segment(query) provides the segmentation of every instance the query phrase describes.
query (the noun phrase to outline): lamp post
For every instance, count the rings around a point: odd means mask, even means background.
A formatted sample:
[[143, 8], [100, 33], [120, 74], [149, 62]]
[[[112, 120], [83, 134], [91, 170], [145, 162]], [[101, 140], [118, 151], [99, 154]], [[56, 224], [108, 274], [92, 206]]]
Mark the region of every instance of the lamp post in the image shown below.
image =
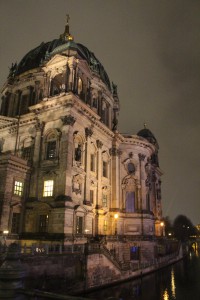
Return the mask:
[[119, 216], [118, 213], [115, 213], [114, 216], [115, 222], [114, 227], [115, 225], [115, 235], [117, 235], [117, 220]]

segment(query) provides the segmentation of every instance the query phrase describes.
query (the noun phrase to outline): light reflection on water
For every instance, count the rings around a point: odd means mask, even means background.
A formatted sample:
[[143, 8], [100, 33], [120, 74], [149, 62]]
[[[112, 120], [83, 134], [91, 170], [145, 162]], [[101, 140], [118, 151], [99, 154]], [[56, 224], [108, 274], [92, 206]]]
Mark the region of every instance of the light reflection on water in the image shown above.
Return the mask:
[[196, 250], [191, 256], [175, 264], [161, 270], [157, 272], [150, 274], [146, 276], [141, 279], [138, 279], [118, 285], [119, 286], [111, 287], [88, 295], [85, 297], [92, 298], [98, 300], [106, 300], [110, 299], [123, 300], [128, 300], [132, 299], [137, 300], [200, 300], [200, 259], [199, 252]]

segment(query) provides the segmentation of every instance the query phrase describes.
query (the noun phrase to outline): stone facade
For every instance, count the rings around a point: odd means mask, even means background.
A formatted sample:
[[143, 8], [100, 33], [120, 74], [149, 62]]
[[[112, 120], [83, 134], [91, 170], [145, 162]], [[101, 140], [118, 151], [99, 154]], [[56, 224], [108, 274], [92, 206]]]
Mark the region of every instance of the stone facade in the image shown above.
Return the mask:
[[9, 232], [13, 239], [19, 239], [23, 242], [30, 243], [36, 240], [52, 242], [58, 240], [65, 244], [74, 242], [85, 243], [89, 237], [99, 236], [122, 236], [128, 239], [134, 237], [161, 235], [160, 221], [162, 217], [161, 194], [161, 172], [158, 162], [158, 143], [149, 129], [145, 128], [134, 135], [123, 135], [118, 130], [119, 102], [116, 85], [111, 85], [107, 74], [98, 59], [84, 45], [74, 43], [67, 24], [64, 34], [58, 39], [48, 43], [44, 43], [27, 54], [18, 65], [12, 65], [8, 79], [2, 90], [2, 101], [0, 121], [0, 168], [1, 172], [0, 185], [1, 204], [0, 219], [0, 230]]

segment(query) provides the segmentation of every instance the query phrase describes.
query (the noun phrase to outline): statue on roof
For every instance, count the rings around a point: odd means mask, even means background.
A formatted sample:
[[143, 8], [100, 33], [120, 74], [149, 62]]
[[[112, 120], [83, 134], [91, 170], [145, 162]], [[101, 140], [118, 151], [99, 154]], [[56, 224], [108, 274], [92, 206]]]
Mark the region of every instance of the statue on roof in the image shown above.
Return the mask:
[[12, 63], [11, 67], [9, 69], [9, 73], [8, 78], [13, 78], [15, 76], [17, 69], [17, 63]]
[[118, 95], [117, 89], [117, 85], [112, 82], [112, 87], [113, 95]]

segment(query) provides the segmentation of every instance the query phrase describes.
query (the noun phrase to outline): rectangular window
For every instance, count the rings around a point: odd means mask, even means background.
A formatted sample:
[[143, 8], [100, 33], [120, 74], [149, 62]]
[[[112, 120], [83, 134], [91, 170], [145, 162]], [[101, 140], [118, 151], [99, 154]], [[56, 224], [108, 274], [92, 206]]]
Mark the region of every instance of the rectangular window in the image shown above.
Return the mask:
[[12, 220], [12, 222], [11, 233], [15, 234], [19, 233], [20, 225], [20, 213], [13, 213]]
[[14, 186], [14, 195], [20, 196], [20, 198], [23, 194], [23, 182], [19, 181], [15, 181]]
[[76, 233], [78, 234], [82, 234], [83, 232], [83, 217], [77, 216], [76, 219]]
[[90, 161], [90, 170], [94, 172], [95, 170], [95, 155], [93, 154], [91, 154]]
[[107, 207], [107, 195], [103, 194], [102, 199], [102, 203], [103, 207]]
[[107, 231], [107, 220], [104, 220], [104, 229], [103, 227], [104, 231]]
[[105, 161], [103, 161], [103, 177], [108, 177], [108, 163]]
[[48, 226], [48, 215], [44, 214], [46, 215], [40, 215], [39, 218], [39, 232], [43, 232], [43, 233], [47, 232]]
[[53, 180], [48, 180], [44, 181], [43, 197], [48, 197], [53, 196], [53, 192], [54, 182]]
[[90, 202], [93, 203], [94, 201], [94, 190], [90, 190]]
[[22, 158], [28, 161], [31, 161], [32, 157], [32, 147], [30, 146], [31, 147], [27, 147], [23, 148], [22, 153]]
[[53, 141], [49, 141], [47, 144], [47, 152], [46, 159], [52, 159], [56, 158], [56, 142], [55, 140]]

